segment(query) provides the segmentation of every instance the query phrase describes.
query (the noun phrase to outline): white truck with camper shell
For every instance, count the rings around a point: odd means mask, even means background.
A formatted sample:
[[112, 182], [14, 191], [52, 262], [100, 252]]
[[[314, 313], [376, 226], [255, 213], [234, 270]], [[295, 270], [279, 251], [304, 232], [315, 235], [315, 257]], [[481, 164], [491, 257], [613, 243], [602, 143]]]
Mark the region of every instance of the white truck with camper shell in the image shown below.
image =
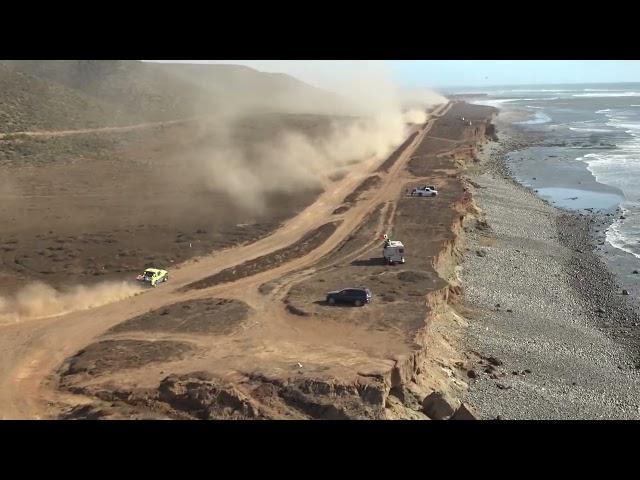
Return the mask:
[[401, 241], [394, 241], [389, 239], [386, 234], [384, 237], [385, 240], [383, 246], [383, 256], [387, 263], [390, 265], [397, 263], [405, 264], [405, 247]]

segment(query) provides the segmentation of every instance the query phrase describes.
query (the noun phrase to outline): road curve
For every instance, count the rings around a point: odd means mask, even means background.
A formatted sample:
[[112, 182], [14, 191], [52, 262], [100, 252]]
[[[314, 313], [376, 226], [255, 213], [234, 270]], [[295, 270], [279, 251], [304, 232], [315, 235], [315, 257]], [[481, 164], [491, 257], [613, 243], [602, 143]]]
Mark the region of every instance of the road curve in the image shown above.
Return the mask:
[[[333, 215], [334, 209], [341, 204], [344, 197], [353, 191], [363, 179], [374, 173], [380, 162], [371, 160], [357, 165], [341, 180], [333, 184], [309, 206], [270, 235], [252, 244], [234, 247], [211, 255], [188, 261], [172, 270], [170, 283], [137, 296], [89, 310], [78, 311], [59, 316], [25, 321], [0, 327], [0, 419], [48, 419], [55, 411], [50, 402], [66, 396], [55, 388], [55, 372], [62, 362], [111, 327], [127, 319], [162, 306], [191, 299], [218, 296], [229, 298], [237, 297], [266, 312], [273, 313], [276, 308], [273, 301], [260, 297], [256, 289], [261, 283], [312, 267], [320, 259], [336, 248], [367, 216], [380, 203], [395, 202], [402, 192], [403, 184], [398, 178], [416, 148], [427, 134], [436, 119], [448, 111], [452, 104], [445, 104], [435, 110], [414, 140], [382, 178], [380, 184], [369, 194], [342, 215]], [[234, 282], [205, 289], [180, 292], [181, 287], [227, 268], [275, 251], [296, 241], [308, 232], [329, 221], [342, 218], [342, 223], [326, 242], [308, 254], [267, 271]], [[274, 321], [273, 329], [279, 328]]]

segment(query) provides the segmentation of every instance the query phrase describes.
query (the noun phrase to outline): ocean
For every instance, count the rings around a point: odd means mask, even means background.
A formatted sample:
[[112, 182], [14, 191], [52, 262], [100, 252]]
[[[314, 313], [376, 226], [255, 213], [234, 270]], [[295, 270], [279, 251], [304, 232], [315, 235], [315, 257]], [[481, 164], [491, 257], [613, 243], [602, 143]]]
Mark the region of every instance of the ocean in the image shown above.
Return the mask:
[[509, 154], [508, 164], [518, 180], [536, 190], [538, 194], [560, 207], [574, 210], [601, 211], [620, 206], [622, 212], [606, 230], [606, 240], [609, 245], [640, 260], [640, 83], [619, 83], [615, 84], [550, 85], [502, 87], [478, 89], [455, 93], [482, 93], [487, 95], [473, 99], [471, 103], [495, 106], [501, 110], [501, 116], [508, 115], [515, 119], [513, 126], [518, 129], [544, 135], [544, 144]]

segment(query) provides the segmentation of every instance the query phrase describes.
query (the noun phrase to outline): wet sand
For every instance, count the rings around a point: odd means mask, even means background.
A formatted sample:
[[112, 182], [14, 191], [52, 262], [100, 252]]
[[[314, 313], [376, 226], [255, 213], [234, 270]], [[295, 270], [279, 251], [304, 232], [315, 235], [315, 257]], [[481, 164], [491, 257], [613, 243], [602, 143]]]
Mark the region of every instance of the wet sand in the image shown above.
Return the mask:
[[597, 182], [584, 162], [570, 158], [566, 156], [566, 147], [535, 146], [507, 154], [506, 164], [512, 176], [520, 183], [531, 188], [542, 197], [559, 207], [577, 210], [591, 209], [596, 210], [606, 210], [612, 208], [625, 199], [622, 190]]

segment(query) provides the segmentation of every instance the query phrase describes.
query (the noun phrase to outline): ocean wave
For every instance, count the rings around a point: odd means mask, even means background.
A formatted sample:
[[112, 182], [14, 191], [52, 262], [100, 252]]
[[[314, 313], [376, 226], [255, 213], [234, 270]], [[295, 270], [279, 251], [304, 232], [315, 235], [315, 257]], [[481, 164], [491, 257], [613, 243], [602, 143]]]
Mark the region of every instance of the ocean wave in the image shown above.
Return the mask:
[[610, 117], [610, 120], [605, 124], [619, 129], [626, 129], [629, 133], [629, 131], [633, 132], [634, 131], [640, 131], [640, 123], [628, 123], [628, 119], [622, 119], [614, 117]]
[[603, 110], [599, 110], [595, 112], [597, 114], [609, 112], [612, 110], [610, 109], [601, 109]]
[[606, 241], [612, 246], [620, 250], [633, 255], [637, 258], [640, 258], [640, 254], [637, 245], [636, 235], [632, 232], [624, 231], [626, 225], [632, 224], [637, 224], [637, 220], [636, 215], [631, 214], [629, 210], [621, 206], [622, 214], [625, 218], [625, 220], [617, 220], [611, 224], [605, 233]]
[[[543, 102], [557, 100], [561, 98], [559, 96], [549, 97], [539, 96], [541, 97], [533, 98], [519, 98], [511, 100], [510, 98], [510, 101], [532, 101]], [[570, 98], [568, 97], [562, 97], [565, 98]], [[508, 93], [512, 93], [514, 92], [510, 92]]]
[[584, 89], [581, 91], [590, 92], [620, 92], [625, 90], [615, 89]]
[[486, 99], [488, 100], [483, 99], [470, 101], [471, 104], [487, 106], [498, 108], [502, 108], [504, 104], [508, 104], [513, 102], [526, 101], [535, 101], [539, 99], [513, 98], [503, 98], [501, 99]]
[[[590, 167], [607, 166], [616, 166], [621, 168], [625, 167], [635, 170], [627, 173], [637, 175], [640, 171], [640, 160], [637, 156], [635, 151], [638, 149], [638, 146], [623, 145], [623, 147], [608, 153], [598, 152], [590, 153], [576, 159], [578, 160], [587, 162]], [[609, 182], [605, 182], [603, 183], [612, 184]]]
[[485, 99], [479, 100], [474, 100], [469, 103], [471, 103], [477, 105], [481, 105], [490, 106], [498, 108], [499, 107], [504, 103], [516, 101], [521, 100], [516, 98], [511, 98], [513, 99], [499, 99], [483, 100]]
[[[640, 161], [637, 141], [621, 143], [616, 150], [602, 150], [590, 153], [575, 159], [585, 163], [588, 171], [591, 173], [597, 182], [617, 188], [624, 194], [624, 198], [628, 201], [640, 199], [640, 191], [637, 180], [640, 175]], [[640, 218], [640, 210], [639, 215], [635, 218]]]
[[525, 121], [518, 122], [514, 122], [521, 125], [531, 125], [542, 124], [550, 122], [552, 120], [549, 116], [542, 112], [536, 112], [533, 119]]
[[579, 91], [581, 90], [573, 89], [574, 90], [568, 89], [532, 89], [515, 89], [513, 90], [508, 90], [508, 92], [521, 92], [526, 93], [526, 92], [530, 93], [545, 92], [549, 93], [564, 92], [572, 92]]
[[602, 121], [598, 119], [591, 119], [593, 120], [588, 120], [573, 122], [579, 124], [584, 124], [599, 123]]
[[605, 129], [589, 128], [569, 127], [570, 130], [580, 132], [584, 132], [605, 133], [616, 133], [617, 131], [618, 130]]
[[524, 107], [528, 108], [537, 109], [541, 109], [545, 107], [534, 106], [528, 105], [527, 105]]
[[640, 92], [618, 92], [614, 93], [581, 93], [571, 95], [574, 97], [593, 97], [597, 98], [598, 97], [633, 97], [640, 96]]

